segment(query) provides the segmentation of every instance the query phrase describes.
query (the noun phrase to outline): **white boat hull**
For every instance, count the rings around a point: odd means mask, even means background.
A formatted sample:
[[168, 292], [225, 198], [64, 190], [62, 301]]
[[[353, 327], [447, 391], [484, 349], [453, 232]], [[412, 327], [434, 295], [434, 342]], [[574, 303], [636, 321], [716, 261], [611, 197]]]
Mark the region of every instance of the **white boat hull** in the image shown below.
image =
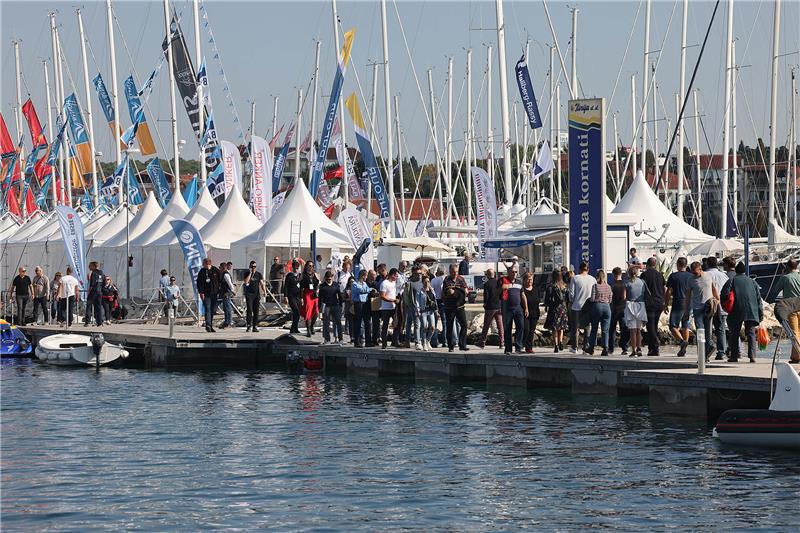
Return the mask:
[[[43, 339], [38, 343], [35, 353], [41, 363], [57, 366], [93, 366], [97, 363], [90, 336], [85, 335], [71, 334], [56, 334]], [[103, 366], [128, 357], [128, 352], [121, 346], [106, 342], [102, 345], [99, 355], [99, 364]]]

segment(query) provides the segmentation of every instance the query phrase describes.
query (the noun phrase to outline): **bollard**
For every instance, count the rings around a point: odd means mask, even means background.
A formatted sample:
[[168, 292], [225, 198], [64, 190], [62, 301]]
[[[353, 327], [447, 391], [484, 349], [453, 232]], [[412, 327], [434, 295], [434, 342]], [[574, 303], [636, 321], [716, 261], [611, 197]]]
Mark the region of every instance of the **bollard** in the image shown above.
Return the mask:
[[706, 357], [705, 356], [705, 332], [704, 328], [698, 328], [696, 331], [697, 355], [698, 359], [698, 374], [704, 374], [705, 370]]
[[175, 310], [171, 303], [168, 307], [168, 314], [169, 332], [169, 336], [171, 339], [174, 338], [174, 328]]

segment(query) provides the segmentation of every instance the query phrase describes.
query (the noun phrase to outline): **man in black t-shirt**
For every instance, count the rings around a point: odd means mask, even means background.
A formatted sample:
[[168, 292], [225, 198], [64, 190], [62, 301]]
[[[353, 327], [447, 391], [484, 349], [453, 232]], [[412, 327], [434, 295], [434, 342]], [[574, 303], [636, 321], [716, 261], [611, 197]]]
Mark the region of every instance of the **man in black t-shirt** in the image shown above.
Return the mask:
[[477, 345], [483, 348], [485, 345], [486, 337], [492, 322], [494, 319], [498, 331], [500, 348], [504, 348], [504, 327], [501, 306], [501, 289], [499, 281], [496, 277], [494, 269], [485, 270], [486, 279], [483, 286], [483, 296], [484, 318], [482, 331]]
[[15, 324], [19, 325], [25, 325], [25, 312], [28, 302], [33, 296], [32, 279], [27, 275], [25, 267], [19, 267], [18, 271], [18, 275], [14, 277], [9, 288], [9, 296], [16, 296], [16, 307], [17, 311]]
[[625, 322], [626, 292], [622, 269], [616, 266], [612, 271], [614, 279], [611, 285], [612, 293], [611, 316], [611, 320], [609, 328], [609, 355], [613, 354], [615, 346], [616, 326], [619, 325], [620, 333], [620, 337], [619, 346], [622, 351], [622, 355], [626, 355], [629, 338], [629, 332]]
[[292, 270], [286, 275], [284, 283], [283, 291], [290, 308], [292, 320], [290, 329], [290, 333], [294, 333], [299, 334], [299, 322], [301, 307], [301, 298], [302, 292], [300, 286], [300, 281], [301, 277], [300, 270], [300, 262], [294, 259], [291, 266]]
[[84, 326], [88, 326], [91, 321], [93, 315], [97, 326], [102, 326], [103, 322], [102, 295], [102, 287], [105, 280], [105, 276], [102, 270], [98, 266], [97, 262], [89, 262], [89, 270], [87, 292], [86, 314], [84, 318]]
[[277, 298], [281, 292], [281, 283], [284, 277], [284, 267], [280, 260], [280, 256], [274, 256], [272, 265], [270, 267], [269, 274], [270, 290]]
[[262, 274], [256, 270], [257, 266], [255, 261], [251, 261], [249, 265], [249, 269], [243, 283], [243, 292], [246, 304], [246, 317], [247, 331], [259, 332], [257, 328], [261, 293], [266, 291], [265, 283]]

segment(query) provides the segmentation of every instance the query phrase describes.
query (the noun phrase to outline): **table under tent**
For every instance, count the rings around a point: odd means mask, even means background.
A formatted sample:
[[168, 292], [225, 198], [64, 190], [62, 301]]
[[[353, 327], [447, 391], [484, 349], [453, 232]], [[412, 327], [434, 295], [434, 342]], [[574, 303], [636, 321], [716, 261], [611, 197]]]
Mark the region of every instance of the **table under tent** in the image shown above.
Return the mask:
[[[143, 282], [146, 286], [157, 286], [161, 270], [166, 269], [170, 275], [176, 277], [176, 283], [183, 288], [185, 298], [191, 299], [191, 283], [183, 254], [176, 237], [170, 225], [170, 231], [163, 234], [142, 248], [139, 264], [145, 275]], [[200, 196], [184, 218], [196, 228], [203, 228], [212, 217], [218, 212], [218, 208], [213, 200], [209, 191], [204, 187]]]
[[302, 180], [296, 180], [294, 187], [276, 213], [265, 223], [256, 230], [231, 244], [231, 258], [235, 265], [247, 265], [251, 260], [255, 260], [265, 277], [275, 255], [286, 261], [293, 255], [310, 258], [310, 233], [316, 230], [316, 253], [322, 256], [324, 265], [330, 260], [332, 252], [339, 251], [353, 254], [354, 250], [346, 233], [334, 222], [327, 217], [311, 196]]

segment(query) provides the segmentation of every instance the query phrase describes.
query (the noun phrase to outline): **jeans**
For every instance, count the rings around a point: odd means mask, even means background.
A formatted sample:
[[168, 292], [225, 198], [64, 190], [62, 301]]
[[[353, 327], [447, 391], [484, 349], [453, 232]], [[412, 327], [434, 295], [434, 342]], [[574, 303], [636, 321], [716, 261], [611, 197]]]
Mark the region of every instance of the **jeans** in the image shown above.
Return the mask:
[[404, 328], [406, 336], [405, 339], [409, 344], [412, 338], [416, 338], [417, 332], [418, 327], [416, 310], [413, 306], [404, 310], [403, 314], [405, 318], [405, 328]]
[[652, 307], [646, 309], [647, 317], [647, 338], [648, 352], [651, 353], [658, 354], [659, 350], [658, 328], [659, 324], [659, 318], [663, 311], [663, 307]]
[[611, 321], [611, 311], [609, 303], [594, 302], [592, 311], [591, 328], [588, 343], [588, 350], [591, 354], [596, 344], [598, 326], [601, 331], [601, 340], [600, 344], [602, 349], [608, 350], [609, 346], [608, 342], [609, 328]]
[[570, 344], [573, 349], [577, 349], [577, 346], [579, 331], [582, 330], [584, 334], [584, 347], [586, 344], [586, 340], [587, 326], [581, 327], [582, 314], [581, 310], [574, 310], [570, 309], [569, 313], [570, 317]]
[[728, 335], [727, 328], [727, 319], [728, 315], [717, 312], [713, 318], [713, 325], [716, 337], [716, 341], [717, 357], [723, 358], [728, 349], [728, 344], [727, 339]]
[[740, 355], [740, 339], [739, 337], [742, 326], [744, 325], [747, 344], [748, 358], [755, 360], [757, 343], [755, 328], [758, 326], [758, 322], [753, 321], [731, 320], [729, 325], [730, 327], [730, 358], [734, 360], [738, 359]]
[[712, 335], [711, 334], [712, 318], [706, 315], [704, 308], [698, 308], [693, 310], [693, 315], [695, 323], [695, 327], [698, 329], [703, 328], [705, 331], [705, 353], [706, 359], [708, 359], [713, 349]]
[[396, 304], [395, 311], [396, 315], [395, 316], [396, 321], [394, 327], [397, 331], [394, 336], [398, 339], [398, 342], [402, 341], [404, 342], [410, 339], [406, 334], [408, 323], [406, 319], [407, 314], [405, 308], [403, 302]]
[[333, 306], [325, 305], [323, 311], [323, 327], [322, 331], [323, 335], [323, 340], [327, 342], [331, 341], [330, 334], [330, 322], [333, 321], [333, 335], [335, 341], [339, 341], [343, 338], [341, 321], [342, 307], [340, 306]]
[[70, 296], [67, 298], [62, 298], [59, 300], [58, 313], [58, 321], [62, 322], [66, 321], [68, 326], [71, 326], [76, 309], [76, 301], [75, 296]]
[[93, 316], [97, 326], [101, 326], [103, 322], [104, 316], [101, 297], [98, 295], [93, 295], [88, 297], [87, 302], [87, 311], [84, 323], [88, 324]]
[[612, 311], [610, 320], [609, 331], [609, 341], [608, 348], [609, 352], [613, 352], [615, 346], [616, 326], [619, 325], [620, 331], [620, 340], [619, 345], [622, 350], [626, 350], [629, 339], [629, 333], [624, 321], [624, 307], [622, 311]]
[[383, 319], [383, 314], [381, 310], [375, 311], [371, 311], [371, 304], [366, 304], [370, 306], [367, 311], [371, 314], [372, 330], [372, 338], [374, 343], [377, 344], [384, 338], [381, 334], [381, 330]]
[[299, 296], [288, 296], [288, 303], [291, 311], [291, 315], [292, 319], [290, 331], [292, 333], [299, 333], [299, 322], [301, 311], [301, 301]]
[[[464, 307], [460, 307], [456, 309], [449, 309], [445, 310], [446, 316], [446, 334], [448, 346], [450, 349], [454, 348], [457, 338], [457, 343], [460, 349], [466, 349], [466, 342], [467, 324], [466, 315]], [[455, 326], [457, 321], [459, 329], [457, 335], [454, 331]]]
[[502, 349], [504, 345], [504, 326], [502, 313], [500, 309], [488, 310], [488, 309], [484, 311], [484, 319], [482, 331], [480, 337], [480, 342], [485, 343], [488, 332], [492, 322], [494, 320], [499, 336], [499, 345]]
[[[354, 341], [357, 342], [364, 340], [366, 337], [366, 343], [372, 344], [373, 340], [371, 324], [371, 317], [370, 304], [367, 302], [361, 302], [355, 301], [354, 306], [355, 316], [353, 330], [354, 328]], [[362, 325], [363, 327], [363, 336], [362, 333]]]
[[17, 295], [16, 298], [16, 309], [17, 307], [16, 322], [14, 322], [18, 325], [25, 325], [25, 313], [29, 298], [28, 296], [21, 296]]
[[233, 305], [231, 296], [224, 296], [222, 301], [223, 313], [224, 317], [223, 322], [226, 327], [232, 325], [232, 321]]
[[529, 316], [524, 318], [524, 346], [526, 350], [532, 350], [535, 333], [535, 329], [537, 324], [540, 317], [537, 307], [537, 312], [534, 314], [529, 312]]
[[380, 311], [382, 321], [381, 326], [381, 338], [384, 348], [387, 344], [389, 339], [388, 336], [388, 330], [389, 322], [392, 320], [393, 324], [392, 343], [396, 345], [398, 342], [400, 328], [398, 326], [396, 311], [395, 309], [386, 309]]
[[[521, 351], [523, 347], [524, 323], [524, 315], [521, 307], [510, 307], [504, 303], [502, 315], [504, 324], [505, 347], [505, 351], [510, 353], [513, 345], [517, 351]], [[512, 326], [514, 331], [512, 339]]]
[[419, 344], [423, 344], [430, 341], [434, 334], [435, 329], [435, 316], [433, 311], [423, 311], [415, 317], [416, 341]]
[[[248, 328], [257, 326], [259, 320], [260, 300], [260, 294], [258, 293], [253, 294], [249, 293], [245, 293], [246, 313], [246, 325]], [[298, 321], [299, 319], [299, 313], [298, 315]]]
[[216, 309], [217, 305], [217, 299], [216, 295], [207, 295], [203, 299], [204, 312], [205, 320], [205, 327], [209, 328], [213, 327], [213, 323], [214, 313]]
[[43, 322], [46, 323], [49, 321], [49, 303], [45, 297], [35, 297], [33, 300], [33, 319], [36, 323], [38, 316], [38, 306], [41, 306], [43, 317]]
[[105, 318], [106, 322], [111, 320], [111, 315], [113, 306], [113, 302], [105, 299], [102, 300], [102, 305]]
[[436, 318], [437, 322], [441, 319], [442, 325], [441, 329], [436, 336], [436, 342], [433, 346], [443, 346], [447, 344], [446, 339], [445, 315], [443, 302], [441, 299], [437, 299], [438, 316], [434, 318]]

